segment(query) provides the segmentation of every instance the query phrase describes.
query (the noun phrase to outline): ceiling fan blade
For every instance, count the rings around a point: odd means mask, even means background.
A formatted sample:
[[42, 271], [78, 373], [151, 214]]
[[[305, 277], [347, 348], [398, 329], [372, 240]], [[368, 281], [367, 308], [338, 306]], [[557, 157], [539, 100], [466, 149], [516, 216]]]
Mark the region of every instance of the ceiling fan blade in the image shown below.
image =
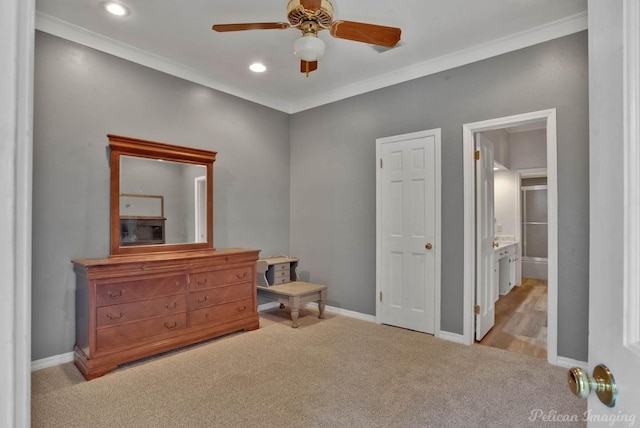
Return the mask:
[[212, 26], [212, 30], [219, 32], [229, 32], [236, 31], [255, 30], [282, 29], [286, 29], [290, 28], [290, 23], [242, 23], [240, 24], [217, 24]]
[[315, 12], [319, 10], [320, 10], [322, 4], [322, 0], [300, 0], [300, 5], [307, 10]]
[[308, 62], [303, 60], [301, 60], [300, 71], [302, 73], [306, 73], [307, 75], [311, 72], [317, 70], [318, 66], [318, 61], [312, 61]]
[[393, 47], [399, 42], [401, 35], [401, 30], [400, 28], [348, 21], [339, 20], [333, 22], [329, 31], [333, 37], [372, 44], [387, 47]]

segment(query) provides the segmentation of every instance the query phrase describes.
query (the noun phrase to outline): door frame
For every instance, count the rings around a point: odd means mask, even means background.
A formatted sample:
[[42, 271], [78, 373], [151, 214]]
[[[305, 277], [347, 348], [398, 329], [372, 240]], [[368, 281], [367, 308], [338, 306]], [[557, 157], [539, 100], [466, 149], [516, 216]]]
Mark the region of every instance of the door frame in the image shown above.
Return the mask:
[[35, 30], [34, 26], [35, 0], [10, 0], [0, 3], [0, 13], [4, 25], [0, 26], [0, 57], [7, 66], [0, 69], [0, 97], [3, 101], [0, 111], [0, 133], [2, 137], [0, 164], [0, 188], [5, 206], [0, 212], [0, 237], [5, 244], [0, 250], [0, 267], [5, 283], [1, 287], [4, 297], [0, 305], [0, 383], [0, 426], [25, 427], [30, 426], [31, 380], [31, 254], [33, 143], [33, 91]]
[[434, 274], [435, 278], [434, 295], [434, 337], [440, 337], [441, 315], [441, 200], [441, 128], [432, 129], [376, 139], [376, 253], [376, 323], [381, 325], [381, 305], [379, 297], [382, 287], [381, 282], [383, 277], [382, 268], [382, 227], [381, 182], [382, 178], [381, 169], [381, 144], [389, 142], [410, 139], [416, 139], [435, 135], [434, 153], [435, 157], [435, 186], [435, 238], [433, 243], [435, 250]]
[[[194, 198], [195, 204], [194, 208], [195, 218], [195, 242], [206, 242], [206, 232], [207, 234], [206, 225], [207, 199], [206, 188], [207, 190], [206, 181], [206, 176], [201, 176], [194, 178]], [[204, 241], [201, 237], [203, 231], [205, 235]], [[203, 191], [205, 196], [203, 201]]]
[[474, 155], [475, 146], [474, 141], [474, 133], [542, 121], [546, 121], [547, 167], [549, 224], [548, 229], [549, 260], [548, 265], [548, 306], [547, 359], [550, 364], [557, 365], [557, 326], [558, 264], [558, 233], [557, 153], [556, 108], [520, 114], [465, 124], [463, 126], [463, 174], [464, 202], [463, 207], [464, 226], [463, 283], [463, 343], [470, 345], [474, 343], [474, 306], [476, 254], [475, 247], [475, 207], [474, 196], [475, 192]]

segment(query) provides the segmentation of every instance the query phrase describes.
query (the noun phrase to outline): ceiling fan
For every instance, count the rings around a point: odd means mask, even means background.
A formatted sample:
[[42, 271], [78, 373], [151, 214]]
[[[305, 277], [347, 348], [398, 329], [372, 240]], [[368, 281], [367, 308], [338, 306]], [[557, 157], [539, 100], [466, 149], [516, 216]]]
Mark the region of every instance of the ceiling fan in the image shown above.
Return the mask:
[[399, 42], [401, 34], [401, 28], [390, 27], [358, 22], [339, 20], [333, 21], [333, 6], [329, 0], [289, 0], [287, 8], [287, 17], [289, 22], [221, 24], [213, 25], [212, 30], [219, 32], [231, 32], [235, 31], [296, 28], [301, 30], [303, 36], [294, 42], [294, 53], [301, 61], [300, 71], [308, 76], [310, 72], [315, 71], [318, 66], [317, 61], [324, 53], [325, 47], [324, 43], [318, 36], [319, 31], [327, 29], [333, 37], [392, 48]]

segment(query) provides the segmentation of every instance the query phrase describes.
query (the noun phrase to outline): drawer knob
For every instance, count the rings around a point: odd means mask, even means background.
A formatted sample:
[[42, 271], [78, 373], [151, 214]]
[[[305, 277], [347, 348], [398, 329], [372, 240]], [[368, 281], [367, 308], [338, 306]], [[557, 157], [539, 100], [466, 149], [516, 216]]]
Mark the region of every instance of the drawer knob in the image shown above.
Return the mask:
[[247, 275], [247, 274], [246, 270], [241, 276], [238, 272], [236, 275], [238, 279], [245, 279]]
[[203, 281], [197, 280], [196, 283], [197, 281], [197, 285], [205, 285], [207, 282], [207, 278], [206, 277]]
[[167, 302], [167, 304], [165, 304], [166, 309], [171, 309], [171, 310], [176, 308], [177, 306], [177, 301], [176, 303], [174, 300], [173, 305], [170, 306]]
[[241, 308], [239, 307], [236, 307], [237, 311], [240, 312], [244, 312], [246, 309], [246, 305]]
[[119, 315], [115, 316], [110, 313], [107, 313], [106, 317], [110, 320], [116, 320], [121, 319], [124, 315], [125, 314], [124, 312], [120, 312]]
[[197, 303], [204, 303], [208, 301], [208, 296], [205, 296], [203, 299], [197, 298]]
[[177, 327], [177, 322], [174, 321], [173, 325], [169, 325], [168, 322], [166, 322], [164, 323], [164, 327], [168, 329], [172, 329], [176, 327]]

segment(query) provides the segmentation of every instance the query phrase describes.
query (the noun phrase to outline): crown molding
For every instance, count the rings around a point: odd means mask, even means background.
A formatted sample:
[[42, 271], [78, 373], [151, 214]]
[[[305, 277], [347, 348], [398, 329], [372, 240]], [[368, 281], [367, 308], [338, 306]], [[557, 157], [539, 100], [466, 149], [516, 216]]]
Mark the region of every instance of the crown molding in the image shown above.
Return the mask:
[[299, 112], [350, 97], [447, 70], [548, 41], [588, 29], [587, 18], [587, 12], [578, 14], [519, 33], [461, 50], [383, 75], [334, 90], [319, 96], [314, 96], [292, 104], [292, 113]]
[[475, 62], [575, 33], [587, 29], [587, 11], [516, 34], [455, 52], [384, 75], [332, 90], [322, 94], [291, 102], [250, 92], [246, 92], [224, 84], [191, 68], [168, 59], [88, 30], [40, 12], [36, 12], [35, 21], [36, 29], [110, 54], [153, 69], [283, 112], [292, 114], [393, 85]]
[[35, 28], [39, 30], [62, 38], [115, 56], [207, 87], [262, 105], [290, 114], [290, 104], [280, 99], [276, 99], [258, 94], [242, 91], [222, 83], [194, 69], [163, 57], [99, 34], [43, 13], [36, 11], [35, 18]]

